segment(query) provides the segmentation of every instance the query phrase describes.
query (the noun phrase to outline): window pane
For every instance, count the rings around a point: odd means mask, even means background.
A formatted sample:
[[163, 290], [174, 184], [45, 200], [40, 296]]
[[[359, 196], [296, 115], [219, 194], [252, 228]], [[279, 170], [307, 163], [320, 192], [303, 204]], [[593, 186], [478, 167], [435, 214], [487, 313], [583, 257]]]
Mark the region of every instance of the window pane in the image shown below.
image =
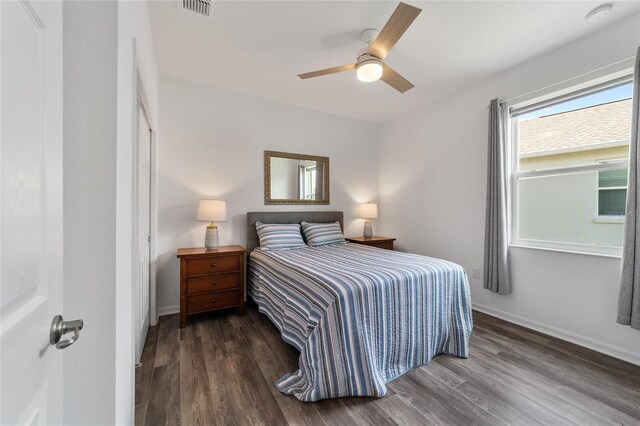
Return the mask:
[[[603, 223], [596, 220], [599, 212], [599, 192], [609, 192], [617, 190], [598, 190], [598, 172], [588, 172], [532, 178], [520, 178], [517, 183], [518, 198], [516, 208], [517, 222], [516, 237], [522, 239], [548, 241], [603, 246], [621, 247], [622, 241], [623, 223]], [[619, 207], [609, 203], [608, 207], [613, 211]], [[605, 196], [614, 199], [621, 195]]]
[[597, 162], [628, 157], [628, 146], [630, 138], [631, 120], [631, 104], [632, 84], [630, 83], [596, 93], [587, 95], [539, 109], [515, 118], [518, 144], [518, 171], [525, 171], [593, 164]]
[[627, 173], [628, 169], [624, 168], [626, 169], [601, 171], [599, 174], [599, 180], [598, 184], [600, 188], [623, 187], [627, 187]]
[[626, 189], [608, 189], [599, 191], [599, 216], [624, 216], [626, 209]]

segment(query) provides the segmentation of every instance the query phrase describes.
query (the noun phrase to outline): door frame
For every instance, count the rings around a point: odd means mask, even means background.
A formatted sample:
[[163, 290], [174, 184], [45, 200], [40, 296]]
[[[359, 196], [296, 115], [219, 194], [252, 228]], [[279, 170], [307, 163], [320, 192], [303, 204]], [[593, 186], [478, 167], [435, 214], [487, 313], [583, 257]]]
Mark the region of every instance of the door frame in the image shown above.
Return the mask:
[[[116, 345], [115, 371], [116, 377], [115, 424], [132, 423], [135, 416], [135, 337], [136, 321], [134, 321], [134, 287], [132, 283], [137, 269], [133, 260], [137, 228], [137, 220], [135, 215], [137, 204], [134, 178], [137, 165], [137, 116], [136, 102], [139, 97], [146, 109], [149, 123], [152, 130], [151, 150], [152, 160], [150, 222], [151, 243], [150, 248], [150, 326], [156, 322], [156, 275], [157, 251], [155, 241], [157, 237], [157, 130], [158, 126], [157, 111], [153, 107], [157, 101], [156, 87], [152, 86], [158, 81], [149, 79], [150, 74], [144, 71], [153, 69], [145, 66], [143, 58], [147, 58], [143, 44], [134, 36], [120, 35], [121, 40], [118, 44], [118, 51], [126, 52], [119, 56], [124, 62], [122, 70], [118, 69], [118, 112], [123, 111], [118, 117], [118, 133], [122, 127], [124, 133], [117, 135], [116, 190], [116, 311], [115, 315]], [[149, 65], [154, 65], [153, 59], [149, 59]], [[130, 52], [126, 46], [131, 46]]]
[[[157, 133], [157, 121], [153, 114], [145, 85], [146, 80], [142, 59], [135, 38], [133, 44], [134, 65], [133, 74], [132, 107], [133, 130], [131, 147], [133, 156], [132, 167], [133, 186], [132, 197], [132, 248], [131, 252], [132, 268], [132, 284], [139, 277], [137, 265], [138, 247], [138, 219], [137, 215], [138, 195], [137, 181], [139, 161], [138, 156], [138, 147], [139, 125], [137, 104], [139, 103], [144, 110], [151, 130], [150, 155], [150, 217], [149, 230], [151, 239], [150, 244], [149, 269], [149, 324], [154, 327], [157, 323], [156, 282], [157, 246], [156, 242], [157, 236]], [[134, 345], [133, 349], [135, 350], [136, 323], [132, 320], [132, 326]], [[135, 311], [138, 307], [131, 304], [133, 320]], [[132, 285], [131, 301], [135, 300], [133, 292], [135, 287]]]

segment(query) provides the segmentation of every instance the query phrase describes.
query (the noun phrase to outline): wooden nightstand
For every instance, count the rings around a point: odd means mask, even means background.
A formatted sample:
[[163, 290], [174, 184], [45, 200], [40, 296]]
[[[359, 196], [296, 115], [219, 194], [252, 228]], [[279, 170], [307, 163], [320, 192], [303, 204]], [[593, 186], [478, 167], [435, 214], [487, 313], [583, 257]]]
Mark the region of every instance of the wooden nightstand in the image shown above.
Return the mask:
[[394, 250], [394, 244], [395, 238], [384, 237], [378, 236], [374, 236], [370, 238], [358, 237], [354, 237], [346, 238], [346, 240], [352, 243], [361, 244], [390, 250]]
[[204, 248], [182, 248], [177, 250], [177, 256], [181, 261], [180, 276], [180, 328], [186, 327], [187, 315], [229, 308], [238, 307], [241, 315], [244, 315], [245, 265], [246, 248], [235, 245], [233, 246], [222, 246], [215, 250], [208, 250]]

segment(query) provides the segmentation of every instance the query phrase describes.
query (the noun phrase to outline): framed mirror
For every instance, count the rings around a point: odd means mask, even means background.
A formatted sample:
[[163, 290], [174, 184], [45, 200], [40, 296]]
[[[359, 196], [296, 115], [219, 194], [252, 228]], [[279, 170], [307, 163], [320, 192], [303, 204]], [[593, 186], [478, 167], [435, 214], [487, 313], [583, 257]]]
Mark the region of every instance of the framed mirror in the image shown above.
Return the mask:
[[330, 204], [329, 176], [329, 158], [325, 157], [272, 151], [264, 151], [264, 168], [265, 204], [315, 205]]

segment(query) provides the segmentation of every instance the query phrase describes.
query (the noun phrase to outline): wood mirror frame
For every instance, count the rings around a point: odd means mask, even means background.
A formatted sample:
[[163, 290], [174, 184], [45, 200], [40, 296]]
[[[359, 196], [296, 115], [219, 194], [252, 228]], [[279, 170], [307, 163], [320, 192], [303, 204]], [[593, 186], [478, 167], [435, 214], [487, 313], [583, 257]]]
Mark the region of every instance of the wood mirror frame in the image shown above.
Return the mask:
[[[264, 151], [264, 193], [265, 205], [326, 205], [330, 204], [330, 168], [329, 157], [300, 154], [272, 151]], [[321, 162], [323, 167], [321, 199], [284, 198], [272, 198], [271, 177], [272, 179], [272, 158], [280, 158], [303, 161], [310, 161]]]

